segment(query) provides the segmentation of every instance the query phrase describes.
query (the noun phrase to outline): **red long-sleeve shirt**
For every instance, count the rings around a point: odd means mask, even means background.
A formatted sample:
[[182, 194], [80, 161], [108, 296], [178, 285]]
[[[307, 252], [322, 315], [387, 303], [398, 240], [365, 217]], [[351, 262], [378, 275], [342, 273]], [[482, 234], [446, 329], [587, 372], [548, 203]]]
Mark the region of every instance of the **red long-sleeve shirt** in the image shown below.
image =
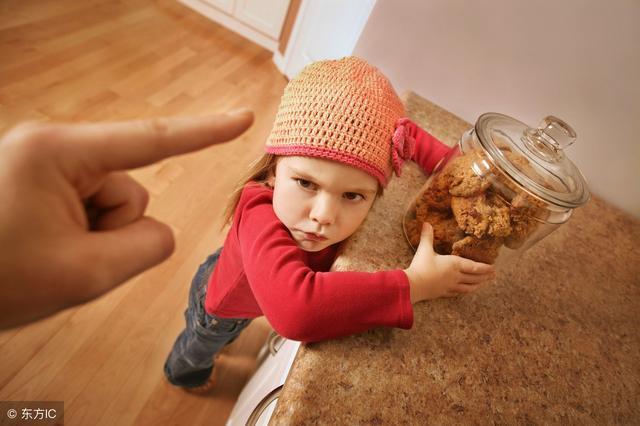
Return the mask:
[[[231, 228], [224, 243], [221, 255], [209, 280], [204, 307], [208, 313], [227, 318], [252, 318], [265, 315], [278, 334], [290, 339], [306, 342], [318, 341], [350, 335], [380, 326], [410, 329], [413, 323], [413, 313], [407, 275], [401, 270], [382, 271], [373, 273], [357, 272], [328, 272], [336, 256], [337, 244], [318, 252], [307, 252], [299, 248], [287, 229], [276, 217], [272, 204], [273, 190], [260, 184], [250, 183], [245, 186], [234, 214]], [[450, 149], [420, 128], [412, 126], [411, 131], [416, 139], [416, 147], [413, 158], [427, 173], [431, 172], [437, 163]]]

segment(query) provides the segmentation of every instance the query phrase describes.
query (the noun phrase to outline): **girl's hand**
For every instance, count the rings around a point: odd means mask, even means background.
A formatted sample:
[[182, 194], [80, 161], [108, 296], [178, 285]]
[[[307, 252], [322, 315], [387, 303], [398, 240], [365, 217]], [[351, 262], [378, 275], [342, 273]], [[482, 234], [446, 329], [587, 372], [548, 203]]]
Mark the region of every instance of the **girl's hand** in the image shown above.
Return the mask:
[[415, 303], [422, 300], [433, 299], [441, 297], [451, 297], [475, 291], [485, 282], [495, 278], [495, 268], [491, 265], [477, 262], [457, 256], [449, 255], [439, 255], [433, 251], [433, 227], [425, 222], [422, 229], [421, 240], [410, 266], [405, 271], [409, 279], [410, 285], [411, 302]]

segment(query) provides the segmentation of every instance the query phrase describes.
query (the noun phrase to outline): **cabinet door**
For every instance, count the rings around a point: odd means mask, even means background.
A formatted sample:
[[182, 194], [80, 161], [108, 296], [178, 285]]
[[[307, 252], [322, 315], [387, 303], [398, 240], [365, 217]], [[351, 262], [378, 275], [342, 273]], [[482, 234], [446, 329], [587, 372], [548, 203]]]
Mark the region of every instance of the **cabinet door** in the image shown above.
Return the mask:
[[289, 6], [290, 0], [236, 0], [236, 3], [234, 15], [237, 19], [250, 26], [277, 40], [279, 38], [284, 20]]
[[265, 396], [265, 397], [255, 408], [251, 414], [245, 426], [267, 426], [275, 410], [279, 396], [282, 390], [282, 386], [280, 386]]
[[[267, 355], [263, 362], [247, 383], [240, 394], [232, 412], [226, 424], [228, 426], [245, 426], [252, 413], [256, 412], [256, 408], [261, 402], [265, 401], [265, 397], [274, 392], [279, 387], [283, 385], [285, 381], [300, 346], [300, 342], [284, 339], [278, 341], [273, 341], [272, 349]], [[270, 414], [271, 412], [262, 407], [260, 411], [264, 410]]]
[[229, 14], [233, 14], [234, 4], [235, 0], [201, 0], [201, 1], [217, 8], [218, 9], [223, 11]]
[[[308, 64], [315, 61], [327, 59], [336, 59], [352, 54], [358, 40], [371, 12], [375, 6], [376, 0], [359, 0], [355, 1], [333, 0], [310, 0], [302, 3], [287, 49], [283, 73], [291, 79], [301, 71]], [[382, 35], [385, 29], [380, 29]]]

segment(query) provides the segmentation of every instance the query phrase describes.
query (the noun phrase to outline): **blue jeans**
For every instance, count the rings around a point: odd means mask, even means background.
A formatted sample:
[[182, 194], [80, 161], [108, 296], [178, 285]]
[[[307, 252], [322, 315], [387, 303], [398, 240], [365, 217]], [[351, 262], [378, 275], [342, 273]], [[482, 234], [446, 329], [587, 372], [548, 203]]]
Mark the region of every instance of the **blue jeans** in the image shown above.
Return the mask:
[[164, 366], [164, 374], [172, 384], [184, 387], [195, 387], [205, 384], [208, 380], [213, 369], [213, 357], [226, 345], [231, 343], [249, 323], [252, 319], [234, 318], [221, 318], [207, 313], [204, 308], [204, 304], [208, 280], [218, 260], [222, 249], [219, 249], [204, 262], [199, 268], [191, 283], [188, 306], [185, 312], [186, 327], [177, 338]]

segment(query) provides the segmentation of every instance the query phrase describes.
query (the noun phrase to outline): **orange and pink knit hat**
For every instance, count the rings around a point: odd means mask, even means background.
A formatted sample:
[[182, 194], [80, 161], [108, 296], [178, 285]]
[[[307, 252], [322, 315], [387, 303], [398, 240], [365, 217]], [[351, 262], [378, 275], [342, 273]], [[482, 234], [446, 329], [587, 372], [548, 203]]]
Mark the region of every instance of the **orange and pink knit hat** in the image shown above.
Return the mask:
[[409, 120], [404, 117], [404, 107], [389, 81], [379, 70], [360, 58], [351, 56], [336, 60], [319, 61], [308, 65], [286, 86], [272, 130], [266, 144], [266, 151], [272, 154], [316, 157], [340, 162], [363, 170], [377, 179], [384, 188], [394, 170], [399, 177], [401, 167], [404, 161], [411, 158], [416, 140], [408, 134]]

